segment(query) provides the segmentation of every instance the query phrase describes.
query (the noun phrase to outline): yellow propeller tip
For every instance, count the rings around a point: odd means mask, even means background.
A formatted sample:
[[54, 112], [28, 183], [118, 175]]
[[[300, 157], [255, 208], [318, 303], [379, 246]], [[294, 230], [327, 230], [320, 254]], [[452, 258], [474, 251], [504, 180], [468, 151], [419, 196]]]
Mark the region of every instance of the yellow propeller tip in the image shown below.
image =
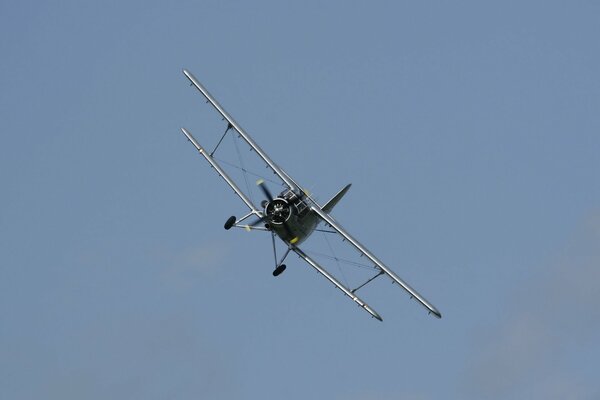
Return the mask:
[[264, 183], [264, 179], [258, 179], [256, 182], [257, 185], [262, 185], [260, 184]]
[[299, 239], [298, 237], [294, 237], [291, 241], [290, 239], [290, 243], [293, 244], [297, 243]]
[[248, 225], [246, 225], [245, 228], [246, 231], [250, 232], [251, 230], [250, 226]]

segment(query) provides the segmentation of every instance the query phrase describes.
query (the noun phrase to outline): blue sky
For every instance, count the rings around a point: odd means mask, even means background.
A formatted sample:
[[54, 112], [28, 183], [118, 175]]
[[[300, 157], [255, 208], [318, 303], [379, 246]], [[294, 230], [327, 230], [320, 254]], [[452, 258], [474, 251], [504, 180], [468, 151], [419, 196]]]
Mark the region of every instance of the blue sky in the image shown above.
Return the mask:
[[[594, 2], [356, 2], [179, 2], [4, 2], [0, 3], [0, 131], [2, 135], [0, 150], [0, 397], [13, 399], [196, 398], [465, 399], [562, 398], [591, 399], [600, 396], [597, 379], [600, 263], [600, 116], [600, 46], [599, 5]], [[274, 160], [323, 202], [350, 181], [354, 186], [333, 213], [349, 231], [438, 307], [445, 318], [433, 319], [401, 290], [380, 279], [362, 295], [384, 318], [383, 324], [371, 319], [298, 259], [290, 259], [285, 274], [273, 279], [269, 236], [221, 229], [226, 217], [246, 211], [178, 130], [185, 125], [206, 148], [215, 145], [224, 127], [218, 116], [188, 84], [180, 69], [189, 68]]]

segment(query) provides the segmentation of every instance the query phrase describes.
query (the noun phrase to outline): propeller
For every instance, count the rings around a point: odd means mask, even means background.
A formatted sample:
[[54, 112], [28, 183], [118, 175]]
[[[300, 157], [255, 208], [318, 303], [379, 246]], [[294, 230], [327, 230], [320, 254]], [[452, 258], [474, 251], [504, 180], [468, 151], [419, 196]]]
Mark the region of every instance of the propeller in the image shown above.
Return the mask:
[[[293, 237], [289, 242], [293, 244], [298, 241], [298, 237], [294, 235], [294, 234], [287, 223], [287, 219], [282, 214], [284, 211], [283, 206], [288, 204], [283, 200], [279, 200], [275, 199], [270, 191], [266, 185], [263, 179], [257, 180], [257, 184], [265, 196], [268, 201], [265, 208], [265, 215], [250, 224], [249, 223], [249, 227], [253, 227], [260, 224], [264, 222], [272, 222], [276, 218], [283, 218], [281, 224], [289, 237]], [[266, 212], [271, 205], [272, 207], [271, 213]], [[283, 204], [274, 204], [274, 202], [280, 201]]]
[[274, 198], [269, 190], [266, 185], [264, 179], [261, 179], [257, 181], [257, 184], [262, 191], [269, 202], [272, 202]]

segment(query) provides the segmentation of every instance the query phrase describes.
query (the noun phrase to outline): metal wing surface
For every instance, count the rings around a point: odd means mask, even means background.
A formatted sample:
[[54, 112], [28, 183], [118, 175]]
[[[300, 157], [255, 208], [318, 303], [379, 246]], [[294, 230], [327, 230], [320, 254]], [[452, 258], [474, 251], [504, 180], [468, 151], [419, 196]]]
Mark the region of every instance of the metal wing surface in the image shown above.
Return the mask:
[[229, 114], [208, 91], [193, 75], [193, 74], [185, 69], [183, 70], [184, 75], [190, 80], [191, 84], [197, 88], [207, 100], [221, 115], [228, 123], [230, 127], [236, 131], [240, 136], [258, 155], [275, 174], [287, 185], [289, 189], [293, 189], [298, 191], [302, 191], [301, 187], [283, 170], [270, 158], [246, 132]]
[[325, 222], [346, 240], [378, 267], [383, 272], [410, 294], [411, 298], [414, 298], [432, 314], [438, 318], [441, 318], [441, 314], [438, 309], [398, 276], [388, 267], [370, 252], [370, 251], [354, 238], [337, 222], [317, 204], [313, 204], [310, 209], [315, 213]]
[[297, 246], [291, 246], [290, 249], [296, 253], [301, 258], [318, 272], [332, 283], [346, 295], [373, 317], [380, 321], [383, 321], [382, 317], [372, 308], [360, 298], [351, 290], [338, 281], [334, 276], [327, 271], [313, 259]]

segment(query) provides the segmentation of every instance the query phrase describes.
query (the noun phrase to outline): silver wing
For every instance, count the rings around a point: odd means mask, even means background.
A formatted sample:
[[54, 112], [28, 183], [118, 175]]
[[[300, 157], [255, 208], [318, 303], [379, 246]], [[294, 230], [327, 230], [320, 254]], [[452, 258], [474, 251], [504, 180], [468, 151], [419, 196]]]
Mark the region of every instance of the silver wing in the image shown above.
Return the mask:
[[441, 314], [438, 309], [429, 302], [415, 290], [400, 278], [393, 271], [377, 258], [365, 247], [361, 244], [342, 228], [342, 226], [333, 219], [328, 213], [324, 212], [318, 204], [314, 203], [313, 204], [310, 209], [315, 213], [325, 222], [358, 250], [362, 254], [368, 258], [372, 262], [384, 273], [390, 277], [393, 281], [397, 283], [410, 294], [411, 298], [415, 299], [427, 309], [432, 314], [441, 319]]
[[332, 283], [346, 295], [349, 297], [372, 316], [380, 321], [383, 321], [381, 317], [378, 313], [362, 300], [351, 290], [346, 287], [342, 284], [334, 277], [322, 267], [314, 260], [305, 253], [298, 247], [293, 245], [289, 247], [301, 258]]
[[237, 132], [259, 156], [267, 165], [290, 189], [294, 189], [299, 192], [302, 191], [301, 187], [266, 154], [231, 116], [227, 112], [208, 91], [190, 72], [183, 68], [184, 75], [190, 80], [191, 84], [195, 86], [222, 116], [229, 124], [229, 126]]

